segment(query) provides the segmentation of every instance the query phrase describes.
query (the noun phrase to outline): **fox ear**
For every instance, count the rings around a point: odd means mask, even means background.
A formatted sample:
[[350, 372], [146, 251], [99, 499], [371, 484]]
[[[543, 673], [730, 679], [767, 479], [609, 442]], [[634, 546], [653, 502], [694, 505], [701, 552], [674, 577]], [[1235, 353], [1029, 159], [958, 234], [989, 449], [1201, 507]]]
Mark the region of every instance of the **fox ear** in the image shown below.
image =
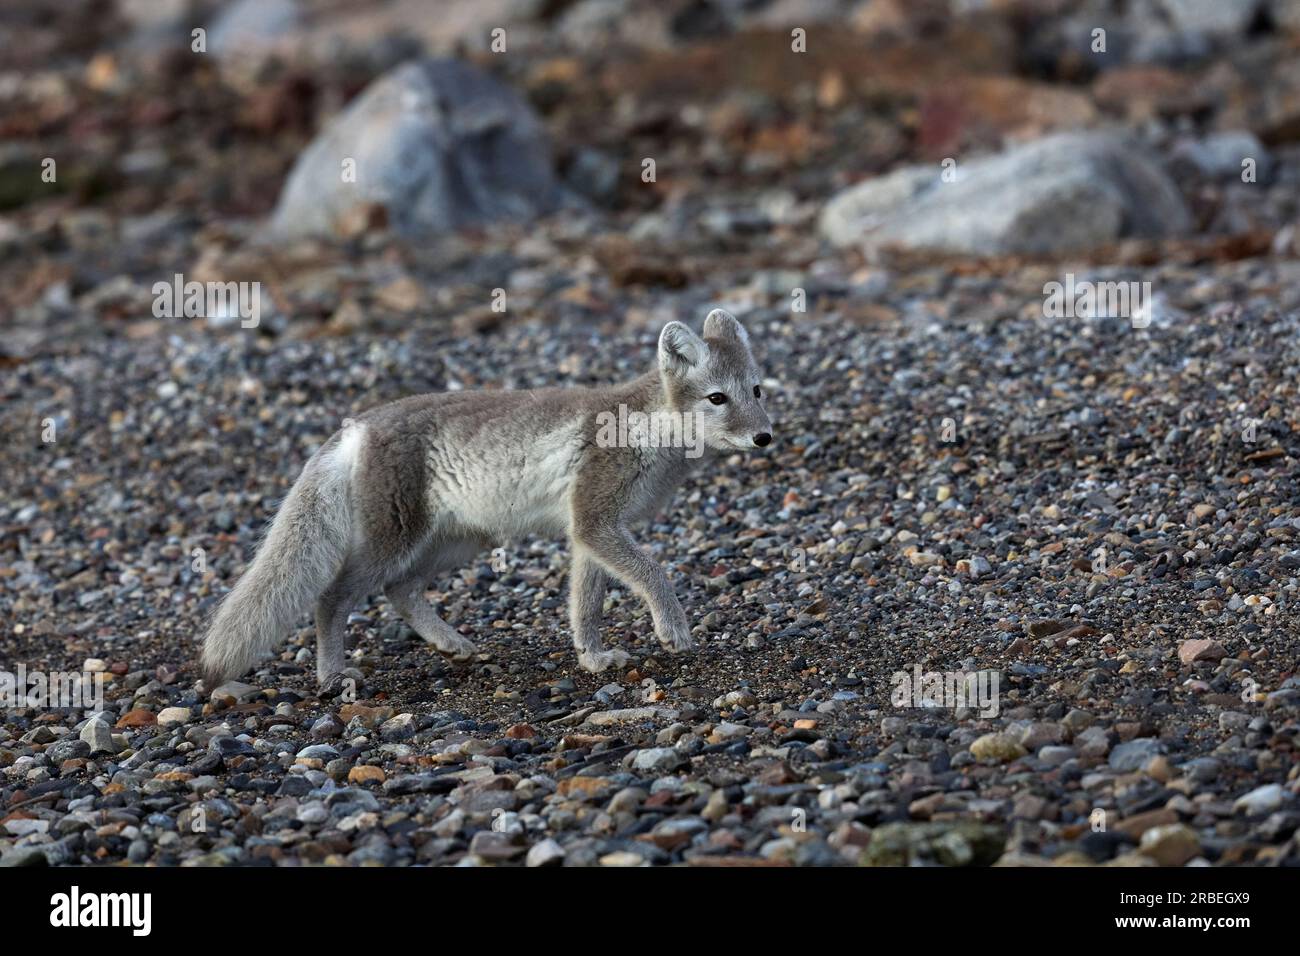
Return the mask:
[[722, 309], [714, 309], [708, 314], [703, 327], [703, 333], [706, 338], [731, 339], [738, 341], [748, 347], [749, 343], [749, 338], [745, 329], [732, 314]]
[[672, 321], [665, 325], [660, 335], [658, 352], [660, 368], [663, 372], [681, 373], [704, 362], [707, 355], [707, 345], [685, 325], [678, 321]]

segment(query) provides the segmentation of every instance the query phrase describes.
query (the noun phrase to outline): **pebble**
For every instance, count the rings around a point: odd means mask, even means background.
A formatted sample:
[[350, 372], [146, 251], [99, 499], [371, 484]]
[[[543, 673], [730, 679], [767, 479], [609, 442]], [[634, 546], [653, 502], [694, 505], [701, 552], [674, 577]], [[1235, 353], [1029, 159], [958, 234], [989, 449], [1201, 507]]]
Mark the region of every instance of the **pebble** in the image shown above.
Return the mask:
[[1001, 763], [1009, 761], [1025, 755], [1027, 751], [1016, 739], [1006, 734], [995, 733], [982, 736], [971, 743], [970, 752], [976, 759]]
[[566, 855], [565, 850], [553, 837], [542, 840], [530, 847], [527, 853], [525, 862], [528, 867], [541, 867], [561, 865]]
[[1161, 866], [1180, 867], [1201, 854], [1201, 847], [1199, 839], [1194, 831], [1186, 825], [1179, 823], [1155, 826], [1142, 833], [1139, 844], [1138, 851], [1154, 860]]
[[1235, 813], [1253, 816], [1271, 813], [1281, 808], [1284, 800], [1284, 792], [1280, 784], [1268, 784], [1256, 788], [1241, 796], [1234, 802], [1233, 809]]
[[80, 739], [90, 746], [92, 753], [115, 753], [119, 750], [114, 741], [112, 731], [107, 722], [101, 719], [97, 718], [86, 722], [80, 733]]

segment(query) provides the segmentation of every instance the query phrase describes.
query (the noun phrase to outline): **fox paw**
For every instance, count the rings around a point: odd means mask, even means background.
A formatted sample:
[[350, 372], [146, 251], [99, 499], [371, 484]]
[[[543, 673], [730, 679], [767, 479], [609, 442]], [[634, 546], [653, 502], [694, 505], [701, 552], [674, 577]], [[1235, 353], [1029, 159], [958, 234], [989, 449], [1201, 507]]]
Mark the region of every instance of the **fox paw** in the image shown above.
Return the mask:
[[479, 651], [478, 647], [470, 640], [454, 632], [450, 634], [439, 635], [434, 645], [438, 652], [456, 662], [463, 662], [472, 659]]
[[663, 647], [674, 654], [693, 650], [695, 643], [688, 626], [684, 621], [656, 629], [656, 636]]
[[630, 660], [630, 655], [625, 651], [618, 649], [597, 651], [583, 651], [578, 656], [579, 666], [591, 673], [599, 673], [611, 667], [621, 666]]

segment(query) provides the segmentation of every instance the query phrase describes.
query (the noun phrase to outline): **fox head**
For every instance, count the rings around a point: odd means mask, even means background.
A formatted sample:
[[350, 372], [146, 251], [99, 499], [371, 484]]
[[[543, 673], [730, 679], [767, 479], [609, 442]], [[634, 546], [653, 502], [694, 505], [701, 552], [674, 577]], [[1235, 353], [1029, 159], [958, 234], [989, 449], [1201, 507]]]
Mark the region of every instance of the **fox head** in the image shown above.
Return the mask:
[[768, 445], [772, 441], [771, 422], [763, 407], [759, 373], [751, 351], [747, 332], [731, 314], [716, 308], [705, 319], [702, 339], [679, 321], [668, 322], [661, 332], [658, 349], [660, 373], [669, 403], [675, 411], [694, 415], [700, 435], [709, 447], [725, 451], [750, 450]]

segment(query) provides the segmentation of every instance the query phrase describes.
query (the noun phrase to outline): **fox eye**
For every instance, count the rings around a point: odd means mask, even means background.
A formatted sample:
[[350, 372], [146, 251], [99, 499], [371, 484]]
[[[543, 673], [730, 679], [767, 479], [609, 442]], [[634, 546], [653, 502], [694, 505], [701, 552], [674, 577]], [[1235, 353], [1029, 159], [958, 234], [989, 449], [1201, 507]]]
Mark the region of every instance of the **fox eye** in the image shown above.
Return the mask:
[[762, 396], [761, 388], [757, 384], [753, 390], [754, 398], [761, 398]]
[[710, 402], [715, 405], [721, 405], [726, 403], [728, 399], [726, 395], [720, 392], [714, 392], [707, 396]]

